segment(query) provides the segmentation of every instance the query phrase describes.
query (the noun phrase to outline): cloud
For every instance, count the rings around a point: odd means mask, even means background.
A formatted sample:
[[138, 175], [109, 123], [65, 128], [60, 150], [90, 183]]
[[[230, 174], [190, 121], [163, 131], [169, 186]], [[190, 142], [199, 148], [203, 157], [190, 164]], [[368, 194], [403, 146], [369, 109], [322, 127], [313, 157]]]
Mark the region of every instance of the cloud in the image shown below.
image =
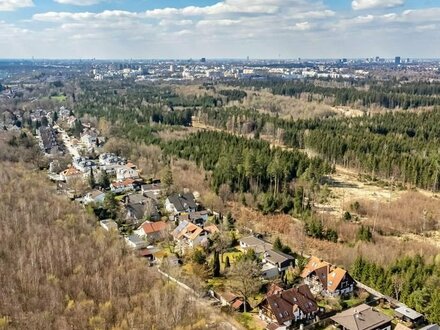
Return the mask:
[[[368, 12], [350, 12], [331, 10], [323, 0], [219, 0], [212, 5], [162, 8], [140, 11], [116, 10], [67, 12], [41, 12], [34, 14], [31, 20], [17, 22], [17, 27], [9, 26], [5, 29], [10, 33], [11, 47], [0, 47], [0, 58], [12, 53], [21, 56], [26, 53], [37, 56], [66, 57], [70, 58], [79, 57], [142, 57], [146, 58], [171, 57], [180, 58], [201, 56], [212, 57], [237, 57], [251, 54], [255, 57], [276, 57], [280, 54], [285, 57], [326, 57], [337, 56], [344, 57], [403, 54], [412, 57], [409, 53], [419, 51], [433, 57], [440, 56], [439, 37], [435, 29], [440, 26], [440, 8], [433, 8], [406, 10], [397, 8], [391, 12], [374, 11]], [[397, 4], [397, 0], [366, 1], [358, 0], [356, 5], [372, 8], [380, 2], [382, 7]], [[427, 38], [431, 39], [426, 47], [420, 47], [422, 40]], [[59, 47], [59, 40], [65, 40], [63, 47]], [[21, 31], [23, 27], [29, 30], [28, 35]], [[56, 0], [66, 2], [75, 0]], [[408, 54], [400, 50], [405, 48]]]
[[373, 9], [382, 8], [392, 8], [404, 5], [405, 1], [406, 0], [356, 0], [352, 1], [352, 8], [355, 10]]
[[33, 7], [34, 5], [33, 0], [0, 0], [0, 11], [13, 11], [17, 9], [29, 7]]
[[105, 0], [53, 0], [56, 2], [60, 4], [72, 5], [79, 6], [88, 6], [97, 4], [102, 2]]

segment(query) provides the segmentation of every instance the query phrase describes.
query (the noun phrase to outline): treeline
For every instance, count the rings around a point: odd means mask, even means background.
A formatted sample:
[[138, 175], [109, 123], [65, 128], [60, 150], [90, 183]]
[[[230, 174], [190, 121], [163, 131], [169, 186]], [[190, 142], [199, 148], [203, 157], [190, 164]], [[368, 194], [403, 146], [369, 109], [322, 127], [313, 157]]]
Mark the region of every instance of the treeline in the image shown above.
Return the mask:
[[76, 98], [78, 99], [75, 105], [75, 111], [80, 116], [87, 114], [100, 118], [100, 116], [114, 123], [146, 125], [152, 122], [170, 125], [176, 125], [189, 126], [191, 123], [192, 109], [178, 110], [173, 109], [176, 105], [195, 106], [201, 105], [208, 106], [213, 106], [215, 102], [206, 100], [205, 97], [195, 97], [191, 99], [183, 99], [172, 93], [169, 89], [152, 86], [124, 86], [116, 85], [112, 87], [105, 84], [95, 84], [84, 82], [81, 85], [82, 93]]
[[436, 83], [424, 83], [420, 82], [399, 84], [398, 82], [386, 83], [371, 82], [370, 88], [356, 88], [354, 82], [352, 86], [336, 87], [326, 86], [322, 86], [319, 81], [308, 80], [302, 81], [269, 80], [258, 82], [242, 82], [237, 85], [251, 85], [252, 87], [269, 89], [274, 95], [281, 95], [299, 98], [303, 95], [309, 95], [308, 101], [312, 100], [312, 95], [317, 95], [321, 101], [325, 98], [332, 100], [334, 106], [360, 106], [365, 107], [378, 106], [390, 109], [400, 108], [405, 110], [414, 108], [440, 105], [440, 84]]
[[295, 207], [291, 196], [295, 195], [295, 191], [291, 191], [290, 182], [301, 177], [308, 181], [317, 183], [324, 174], [329, 173], [331, 169], [327, 163], [316, 158], [310, 159], [305, 154], [298, 151], [284, 151], [278, 148], [271, 148], [269, 143], [259, 140], [251, 140], [225, 133], [208, 131], [193, 134], [184, 140], [177, 140], [164, 145], [163, 149], [167, 154], [193, 161], [204, 169], [212, 172], [212, 185], [217, 194], [225, 185], [233, 192], [246, 192], [265, 193], [264, 203], [260, 206], [268, 213], [281, 206], [284, 212], [288, 212]]
[[387, 267], [382, 267], [367, 261], [361, 257], [357, 258], [352, 266], [351, 274], [354, 278], [371, 287], [385, 294], [401, 301], [410, 307], [425, 315], [431, 323], [440, 323], [440, 261], [438, 255], [433, 264], [428, 264], [420, 255], [413, 257], [406, 257], [396, 261]]
[[349, 119], [336, 119], [320, 120], [315, 128], [304, 132], [305, 145], [318, 152], [324, 159], [367, 172], [373, 177], [378, 177], [396, 180], [426, 189], [436, 191], [440, 190], [440, 157], [438, 153], [438, 147], [440, 140], [440, 128], [437, 124], [440, 119], [440, 111], [436, 110], [419, 114], [413, 113], [389, 113], [382, 115]]
[[236, 89], [229, 89], [225, 90], [219, 90], [218, 93], [219, 94], [227, 97], [227, 101], [239, 101], [243, 99], [247, 96], [247, 93], [244, 91]]
[[440, 109], [419, 113], [389, 113], [381, 115], [352, 118], [328, 118], [292, 121], [259, 113], [255, 110], [236, 108], [224, 109], [199, 109], [196, 115], [199, 119], [209, 125], [230, 131], [246, 134], [253, 133], [257, 137], [263, 133], [279, 140], [286, 145], [297, 148], [309, 148], [319, 153], [326, 161], [354, 168], [362, 172], [366, 172], [374, 178], [392, 179], [407, 184], [435, 191], [440, 190], [440, 157], [438, 153], [438, 147], [440, 140], [440, 128], [437, 124], [440, 119]]

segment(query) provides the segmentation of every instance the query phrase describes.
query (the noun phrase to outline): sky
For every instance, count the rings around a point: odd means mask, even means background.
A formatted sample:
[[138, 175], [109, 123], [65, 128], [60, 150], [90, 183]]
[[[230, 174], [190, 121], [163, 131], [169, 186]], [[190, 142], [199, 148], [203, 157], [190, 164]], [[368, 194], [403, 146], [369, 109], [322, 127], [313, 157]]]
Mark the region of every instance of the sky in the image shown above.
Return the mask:
[[0, 0], [0, 58], [47, 58], [84, 59], [90, 58], [109, 59], [151, 59], [228, 58], [274, 59], [315, 58], [364, 58], [378, 56], [388, 58], [399, 56], [403, 58], [440, 58], [440, 0]]

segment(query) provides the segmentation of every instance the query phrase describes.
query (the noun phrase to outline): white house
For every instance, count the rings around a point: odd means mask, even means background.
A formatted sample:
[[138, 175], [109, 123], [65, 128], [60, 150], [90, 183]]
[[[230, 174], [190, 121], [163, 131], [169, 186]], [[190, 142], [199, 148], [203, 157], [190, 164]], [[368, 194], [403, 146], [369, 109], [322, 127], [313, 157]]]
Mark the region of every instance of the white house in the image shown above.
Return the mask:
[[122, 181], [128, 179], [138, 179], [139, 177], [138, 171], [136, 169], [125, 166], [123, 166], [116, 169], [116, 177], [117, 181]]

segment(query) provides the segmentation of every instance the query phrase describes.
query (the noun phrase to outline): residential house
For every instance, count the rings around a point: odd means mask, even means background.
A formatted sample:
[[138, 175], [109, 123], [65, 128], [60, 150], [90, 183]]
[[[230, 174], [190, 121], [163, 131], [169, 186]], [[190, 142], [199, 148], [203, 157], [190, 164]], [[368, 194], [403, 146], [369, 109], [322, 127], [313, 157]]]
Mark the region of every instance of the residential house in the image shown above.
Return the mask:
[[174, 219], [179, 222], [184, 221], [188, 221], [195, 224], [200, 226], [204, 226], [204, 225], [208, 219], [208, 215], [209, 215], [208, 211], [204, 210], [195, 212], [187, 213], [183, 213], [175, 216]]
[[347, 295], [351, 294], [354, 290], [356, 283], [347, 271], [341, 268], [334, 266], [327, 262], [323, 261], [316, 257], [312, 256], [303, 270], [301, 276], [314, 294], [320, 294], [334, 297]]
[[[229, 306], [233, 309], [240, 312], [244, 311], [244, 302], [243, 298], [233, 293], [228, 291], [226, 292], [220, 292], [212, 291], [211, 289], [210, 294], [211, 296], [219, 301], [222, 305], [223, 306]], [[247, 308], [250, 305], [246, 302]], [[249, 308], [246, 309], [249, 310]]]
[[306, 285], [300, 285], [299, 287], [286, 290], [270, 290], [263, 301], [258, 305], [259, 311], [259, 317], [270, 324], [272, 329], [288, 329], [295, 323], [314, 319], [320, 310], [308, 286]]
[[126, 237], [125, 238], [126, 242], [128, 246], [132, 248], [137, 250], [148, 247], [149, 245], [148, 241], [138, 235], [134, 234], [131, 235]]
[[421, 324], [424, 320], [424, 319], [423, 315], [412, 309], [406, 306], [400, 306], [394, 310], [395, 312], [396, 317], [402, 320], [403, 321], [411, 323], [413, 325], [417, 325]]
[[332, 317], [331, 316], [331, 320], [334, 321], [336, 326], [341, 329], [346, 330], [391, 330], [391, 318], [383, 314], [371, 307], [365, 304], [362, 304], [339, 313]]
[[77, 169], [73, 167], [68, 167], [68, 168], [60, 173], [60, 179], [68, 183], [72, 182], [74, 180], [83, 178], [83, 173]]
[[295, 261], [293, 257], [282, 252], [273, 250], [273, 245], [253, 236], [245, 237], [239, 240], [240, 248], [245, 251], [252, 249], [262, 260], [262, 276], [267, 279], [275, 278], [285, 271], [291, 266], [293, 266]]
[[202, 228], [190, 222], [186, 221], [183, 221], [173, 230], [172, 235], [174, 239], [178, 244], [177, 248], [182, 252], [184, 252], [188, 249], [191, 249], [201, 245], [206, 245], [208, 242], [208, 237], [216, 232], [218, 232], [218, 228], [214, 225], [208, 227]]
[[137, 169], [134, 168], [129, 166], [127, 165], [116, 168], [116, 177], [117, 181], [122, 181], [128, 179], [137, 179], [139, 178], [139, 174], [137, 170]]
[[113, 230], [118, 231], [118, 226], [116, 222], [114, 220], [110, 219], [104, 219], [106, 220], [101, 220], [100, 223], [101, 227], [108, 231], [112, 231]]
[[241, 249], [246, 250], [244, 251], [251, 249], [258, 255], [262, 255], [266, 252], [272, 250], [273, 246], [269, 243], [262, 240], [253, 236], [248, 236], [250, 237], [245, 237], [240, 239], [239, 242]]
[[98, 135], [95, 131], [87, 130], [85, 133], [81, 134], [81, 142], [87, 149], [91, 149], [97, 146], [98, 141], [97, 137]]
[[291, 256], [286, 254], [279, 251], [271, 250], [267, 250], [269, 251], [264, 252], [262, 260], [263, 265], [262, 270], [262, 276], [268, 279], [276, 277], [285, 272], [289, 267], [294, 266], [295, 259]]
[[99, 162], [100, 168], [110, 174], [116, 174], [116, 169], [121, 168], [126, 165], [126, 159], [118, 156], [112, 153], [104, 153], [99, 155]]
[[86, 194], [83, 199], [84, 204], [96, 203], [97, 204], [103, 203], [105, 198], [105, 192], [98, 190], [94, 190]]
[[148, 260], [150, 265], [150, 266], [157, 262], [157, 255], [160, 251], [157, 247], [153, 246], [148, 246], [145, 248], [140, 249], [137, 251], [139, 256], [144, 258]]
[[67, 120], [70, 115], [71, 111], [63, 106], [61, 106], [59, 110], [59, 118], [62, 120]]
[[110, 186], [111, 191], [115, 193], [121, 193], [133, 190], [135, 190], [136, 184], [136, 180], [132, 179], [126, 179], [126, 180], [114, 182], [111, 183]]
[[167, 236], [167, 229], [168, 227], [166, 223], [162, 221], [156, 222], [150, 222], [146, 221], [136, 230], [133, 232], [137, 235], [142, 238], [147, 239], [150, 243], [153, 242], [163, 239]]
[[84, 157], [75, 157], [72, 162], [73, 166], [82, 172], [84, 172], [89, 173], [91, 169], [93, 170], [98, 168], [96, 167], [98, 167], [94, 160], [89, 159]]
[[150, 197], [151, 196], [153, 196], [158, 199], [164, 190], [159, 180], [158, 182], [154, 182], [150, 184], [146, 184], [141, 186], [141, 188], [142, 194], [143, 194]]
[[186, 193], [182, 194], [175, 194], [168, 197], [165, 202], [165, 207], [168, 212], [175, 214], [195, 212], [197, 209], [197, 204], [194, 195], [191, 193]]
[[153, 221], [157, 221], [161, 219], [161, 216], [158, 210], [156, 201], [141, 194], [136, 193], [130, 194], [124, 197], [123, 202], [124, 200], [125, 208], [127, 213], [126, 218], [133, 221], [137, 223], [146, 219]]

